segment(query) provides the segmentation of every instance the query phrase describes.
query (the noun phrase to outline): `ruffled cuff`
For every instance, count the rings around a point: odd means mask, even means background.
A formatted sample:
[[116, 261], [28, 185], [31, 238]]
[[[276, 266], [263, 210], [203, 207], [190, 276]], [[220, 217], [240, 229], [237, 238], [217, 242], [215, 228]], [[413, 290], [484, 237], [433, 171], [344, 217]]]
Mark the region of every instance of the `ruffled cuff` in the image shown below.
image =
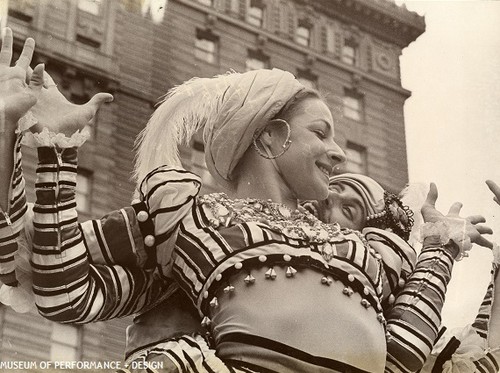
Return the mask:
[[499, 267], [500, 265], [500, 246], [498, 245], [499, 244], [493, 243], [492, 254], [493, 252], [493, 259], [492, 263], [495, 269]]
[[33, 114], [31, 110], [29, 110], [19, 119], [18, 124], [18, 128], [17, 130], [22, 133], [28, 130], [34, 125], [38, 123], [38, 121], [36, 118]]
[[430, 236], [438, 237], [441, 245], [447, 244], [450, 240], [454, 242], [459, 249], [459, 253], [454, 260], [459, 261], [468, 255], [468, 251], [473, 247], [470, 239], [466, 232], [466, 221], [463, 219], [448, 219], [445, 221], [441, 221], [433, 223], [425, 223], [421, 228], [421, 241]]
[[462, 329], [458, 328], [448, 333], [446, 338], [443, 338], [436, 343], [433, 353], [437, 353], [442, 350], [451, 335], [453, 335], [460, 341], [460, 345], [450, 359], [444, 362], [442, 372], [445, 373], [473, 373], [484, 370], [478, 370], [475, 362], [481, 362], [482, 359], [486, 358], [488, 354], [492, 353], [496, 354], [499, 348], [493, 349], [488, 348], [484, 339], [480, 337], [472, 326], [469, 325]]
[[40, 133], [36, 133], [26, 132], [21, 144], [34, 148], [43, 147], [52, 147], [67, 148], [80, 147], [91, 136], [87, 128], [82, 129], [81, 131], [76, 131], [70, 138], [61, 133], [56, 133], [50, 132], [46, 127]]
[[34, 298], [34, 294], [21, 286], [15, 286], [15, 287], [4, 284], [0, 285], [0, 302], [5, 305], [11, 307], [15, 312], [20, 313], [25, 313], [36, 310]]

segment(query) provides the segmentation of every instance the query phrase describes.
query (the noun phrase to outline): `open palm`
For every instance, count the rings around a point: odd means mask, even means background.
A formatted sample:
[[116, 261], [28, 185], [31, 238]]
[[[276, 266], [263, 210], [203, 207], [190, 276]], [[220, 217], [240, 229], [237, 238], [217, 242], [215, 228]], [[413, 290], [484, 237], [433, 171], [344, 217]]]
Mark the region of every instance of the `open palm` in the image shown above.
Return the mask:
[[75, 132], [84, 128], [92, 119], [101, 105], [105, 102], [109, 102], [113, 100], [113, 95], [106, 93], [99, 93], [95, 95], [85, 104], [79, 105], [69, 102], [57, 88], [51, 77], [45, 71], [44, 76], [44, 86], [41, 91], [36, 104], [32, 109], [32, 111], [38, 122], [32, 129], [33, 132], [40, 132], [45, 128], [54, 133], [62, 133], [69, 137]]
[[462, 204], [458, 202], [454, 203], [446, 216], [437, 210], [435, 206], [438, 195], [437, 186], [432, 182], [425, 202], [422, 207], [421, 211], [425, 222], [435, 223], [436, 222], [448, 222], [452, 225], [461, 222], [461, 224], [464, 236], [467, 236], [474, 243], [480, 246], [492, 248], [493, 244], [482, 235], [487, 234], [492, 234], [493, 232], [491, 228], [480, 223], [485, 223], [485, 218], [480, 215], [473, 215], [466, 218], [462, 218], [459, 216]]

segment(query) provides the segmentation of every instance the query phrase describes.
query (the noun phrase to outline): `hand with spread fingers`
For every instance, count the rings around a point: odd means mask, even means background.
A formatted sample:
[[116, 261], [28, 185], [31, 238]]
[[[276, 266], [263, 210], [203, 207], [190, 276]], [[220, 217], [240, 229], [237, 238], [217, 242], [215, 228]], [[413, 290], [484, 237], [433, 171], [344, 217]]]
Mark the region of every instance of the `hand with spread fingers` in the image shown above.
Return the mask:
[[2, 115], [0, 117], [0, 133], [13, 134], [16, 128], [18, 120], [36, 103], [37, 97], [42, 87], [44, 67], [42, 64], [36, 66], [30, 77], [29, 85], [26, 83], [27, 79], [27, 71], [33, 55], [35, 44], [34, 40], [30, 38], [26, 39], [23, 49], [20, 56], [15, 65], [11, 68], [13, 38], [11, 29], [6, 28], [0, 52], [0, 99]]
[[448, 214], [444, 215], [436, 209], [435, 204], [438, 197], [438, 191], [435, 184], [431, 183], [430, 189], [425, 202], [421, 210], [425, 223], [436, 223], [441, 222], [450, 226], [458, 227], [460, 235], [465, 239], [469, 238], [471, 242], [481, 246], [491, 248], [493, 247], [493, 243], [484, 237], [485, 234], [492, 234], [493, 232], [491, 228], [483, 224], [486, 221], [484, 217], [480, 215], [473, 215], [466, 218], [462, 218], [459, 216], [462, 204], [458, 202], [454, 203], [450, 208]]
[[[36, 103], [37, 97], [42, 88], [44, 65], [37, 65], [30, 77], [29, 84], [27, 84], [27, 70], [32, 59], [35, 43], [33, 39], [27, 38], [20, 56], [15, 65], [11, 67], [13, 38], [11, 29], [6, 28], [0, 51], [0, 175], [11, 175], [13, 169], [15, 144], [17, 137], [16, 133], [21, 118], [32, 118], [32, 116], [26, 115], [31, 107]], [[9, 209], [8, 197], [9, 193], [10, 178], [8, 176], [0, 178], [0, 209], [7, 212]], [[28, 124], [33, 124], [34, 120], [25, 120], [24, 122]]]
[[44, 72], [43, 81], [43, 87], [36, 103], [32, 110], [38, 122], [37, 124], [32, 127], [32, 132], [40, 132], [45, 128], [54, 133], [62, 133], [67, 136], [70, 136], [77, 131], [83, 129], [91, 121], [102, 104], [113, 100], [113, 95], [106, 93], [98, 93], [91, 98], [88, 102], [82, 105], [74, 104], [68, 101], [58, 89], [51, 76], [46, 72]]
[[488, 187], [494, 195], [493, 199], [496, 203], [500, 205], [500, 188], [495, 182], [491, 180], [487, 180], [486, 183]]

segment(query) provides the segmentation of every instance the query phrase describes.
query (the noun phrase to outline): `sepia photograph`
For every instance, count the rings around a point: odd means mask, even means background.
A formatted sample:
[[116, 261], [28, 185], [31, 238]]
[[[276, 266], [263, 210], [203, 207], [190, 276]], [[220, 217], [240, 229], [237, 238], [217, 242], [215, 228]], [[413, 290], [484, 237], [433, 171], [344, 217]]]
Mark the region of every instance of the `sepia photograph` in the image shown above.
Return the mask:
[[500, 1], [483, 0], [0, 0], [0, 372], [239, 373], [494, 373], [500, 371], [500, 227]]

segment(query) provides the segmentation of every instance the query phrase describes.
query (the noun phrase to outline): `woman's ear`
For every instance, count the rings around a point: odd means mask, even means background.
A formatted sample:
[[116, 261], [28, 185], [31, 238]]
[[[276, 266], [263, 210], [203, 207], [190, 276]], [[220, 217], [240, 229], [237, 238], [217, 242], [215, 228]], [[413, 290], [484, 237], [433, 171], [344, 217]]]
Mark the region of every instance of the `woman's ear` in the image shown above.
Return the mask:
[[[260, 140], [263, 144], [268, 146], [272, 146], [273, 144], [277, 146], [281, 146], [285, 140], [289, 138], [290, 132], [289, 134], [290, 128], [287, 122], [279, 119], [275, 119], [270, 121], [268, 125], [262, 131], [260, 135]], [[288, 129], [288, 134], [286, 133]]]
[[265, 127], [265, 128], [261, 133], [259, 136], [259, 139], [262, 144], [269, 146], [271, 146], [273, 142], [273, 140], [276, 135], [272, 129], [270, 125], [269, 125]]

